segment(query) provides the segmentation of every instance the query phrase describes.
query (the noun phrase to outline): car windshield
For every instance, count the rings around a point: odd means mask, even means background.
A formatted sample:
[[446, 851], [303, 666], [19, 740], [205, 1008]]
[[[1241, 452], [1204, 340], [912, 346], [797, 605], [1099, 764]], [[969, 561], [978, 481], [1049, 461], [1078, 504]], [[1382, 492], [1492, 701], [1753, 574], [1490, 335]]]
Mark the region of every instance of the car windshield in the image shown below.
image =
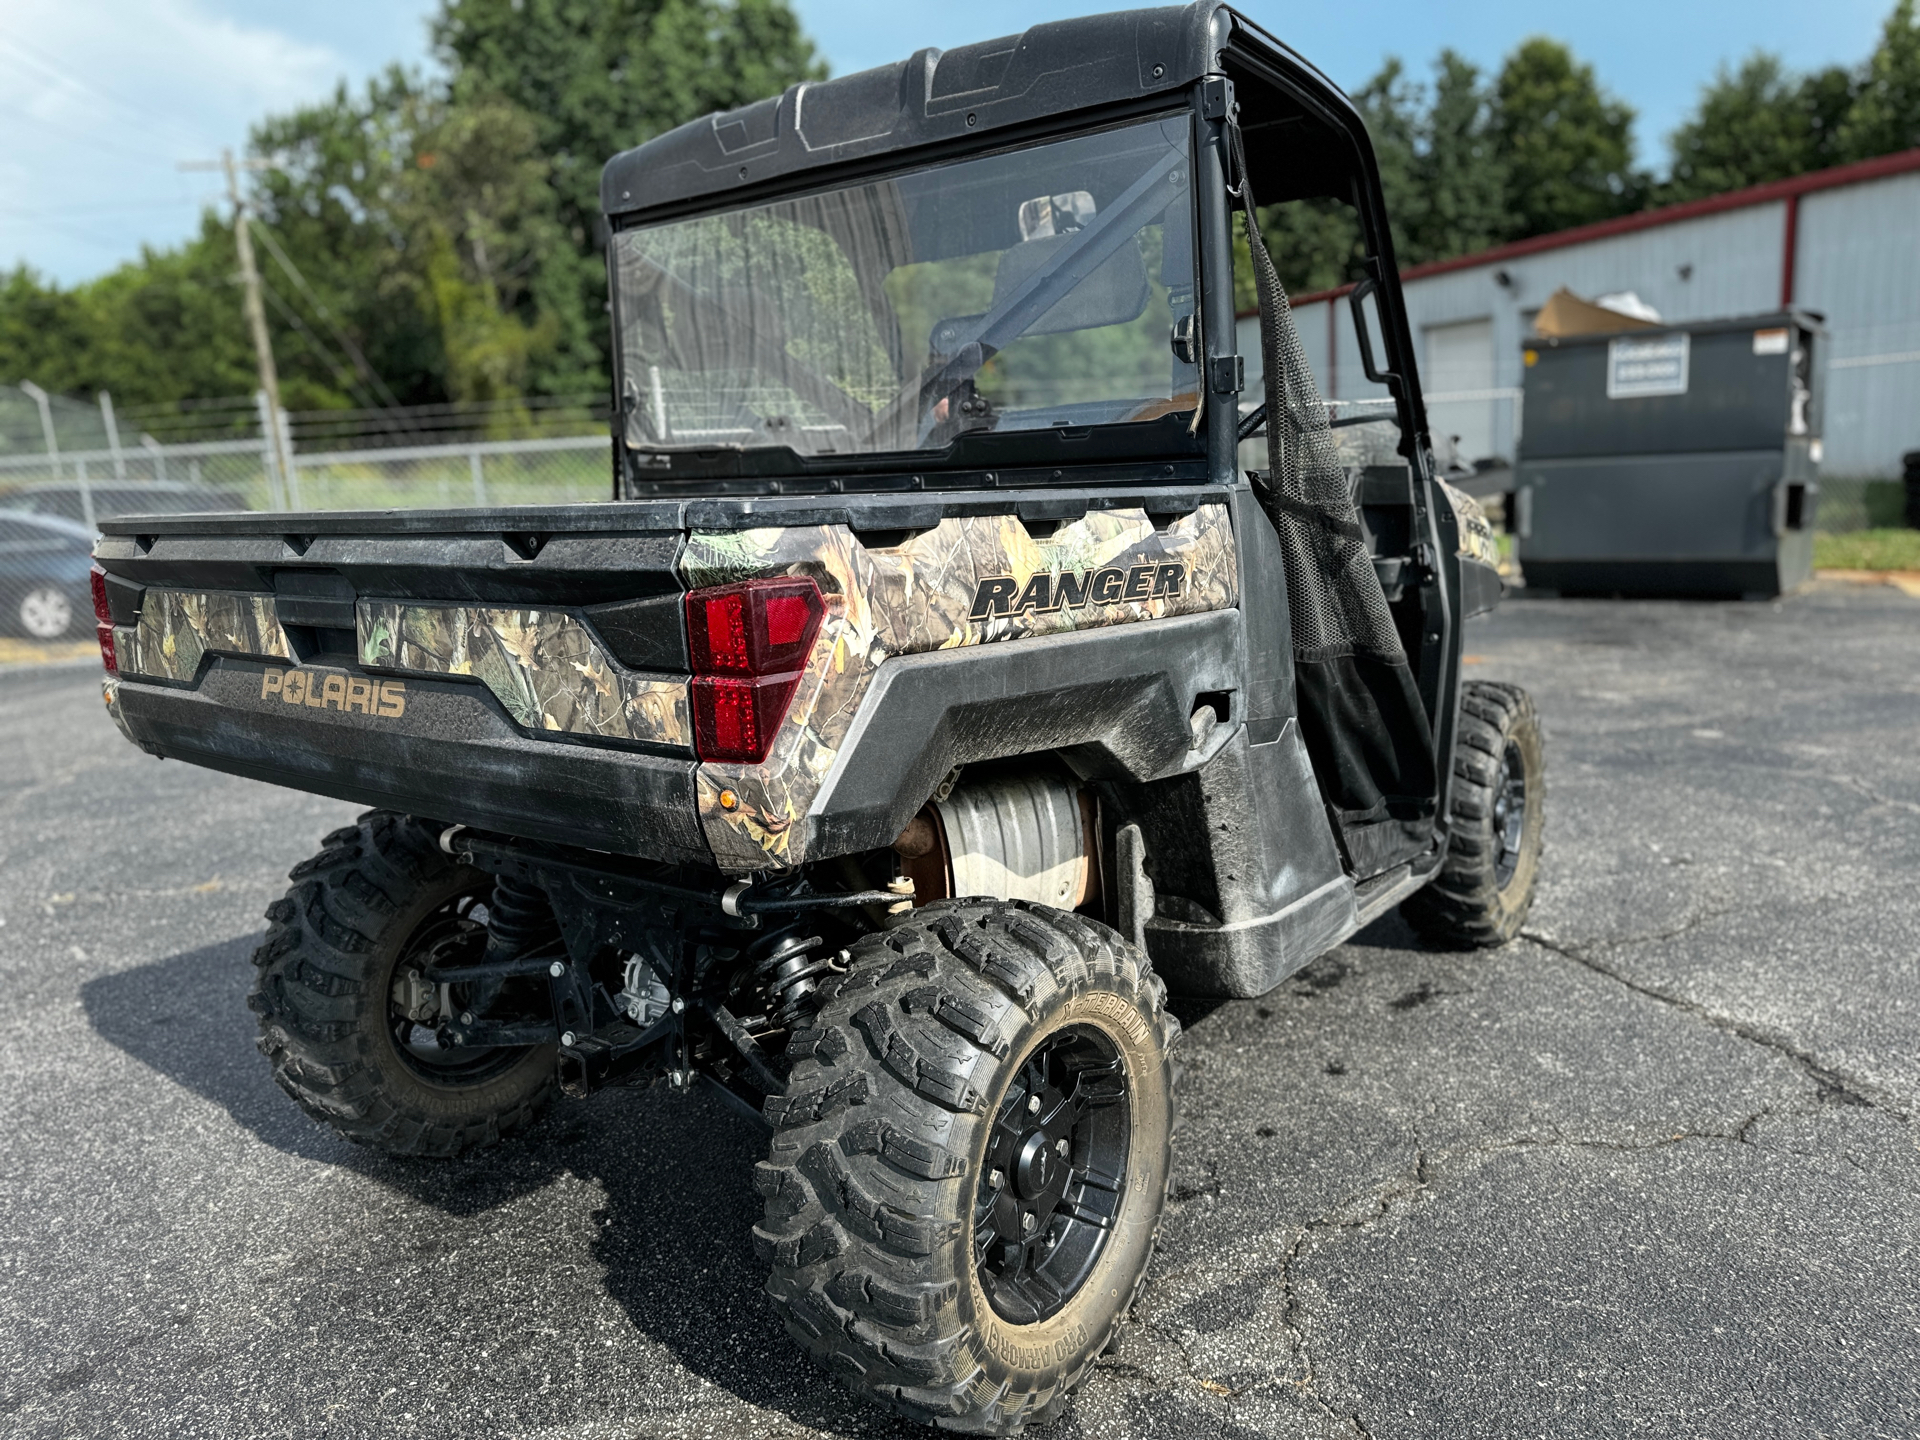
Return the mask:
[[781, 446], [809, 455], [939, 449], [963, 434], [1146, 421], [1193, 410], [1199, 393], [1193, 345], [1182, 343], [1194, 322], [1195, 269], [1187, 119], [1168, 117], [738, 210], [623, 232], [616, 236], [614, 278], [627, 443], [636, 450]]

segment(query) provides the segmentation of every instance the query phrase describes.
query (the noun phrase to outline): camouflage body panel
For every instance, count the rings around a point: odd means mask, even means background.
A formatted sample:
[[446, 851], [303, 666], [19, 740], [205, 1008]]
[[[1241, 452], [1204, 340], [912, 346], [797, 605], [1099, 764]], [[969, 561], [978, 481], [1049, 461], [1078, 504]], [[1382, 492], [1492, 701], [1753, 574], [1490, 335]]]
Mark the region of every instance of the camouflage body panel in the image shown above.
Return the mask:
[[427, 677], [471, 676], [486, 686], [518, 724], [530, 730], [651, 743], [691, 750], [692, 738], [686, 679], [630, 671], [611, 658], [581, 619], [564, 611], [427, 605], [364, 599], [356, 606], [360, 664]]
[[1455, 514], [1459, 536], [1457, 554], [1497, 570], [1499, 566], [1498, 547], [1492, 527], [1479, 501], [1441, 480], [1440, 485]]
[[273, 595], [229, 592], [198, 593], [152, 589], [145, 592], [136, 625], [114, 627], [115, 652], [119, 669], [125, 673], [173, 681], [191, 681], [197, 677], [202, 658], [209, 653], [294, 661], [292, 648], [278, 620]]
[[[950, 518], [894, 548], [867, 549], [842, 525], [690, 534], [680, 565], [692, 588], [776, 575], [812, 575], [828, 608], [786, 720], [761, 766], [701, 763], [696, 787], [704, 832], [721, 868], [736, 873], [800, 864], [805, 858], [794, 832], [828, 776], [877, 666], [889, 657], [1230, 608], [1238, 603], [1237, 555], [1226, 505], [1209, 503], [1158, 531], [1142, 509], [1095, 511], [1043, 538], [1033, 536], [1015, 515]], [[1109, 603], [1057, 603], [1061, 576], [1096, 577], [1103, 571], [1184, 567], [1177, 591]], [[1014, 596], [1031, 595], [1042, 603], [975, 618], [984, 581], [1012, 580]]]

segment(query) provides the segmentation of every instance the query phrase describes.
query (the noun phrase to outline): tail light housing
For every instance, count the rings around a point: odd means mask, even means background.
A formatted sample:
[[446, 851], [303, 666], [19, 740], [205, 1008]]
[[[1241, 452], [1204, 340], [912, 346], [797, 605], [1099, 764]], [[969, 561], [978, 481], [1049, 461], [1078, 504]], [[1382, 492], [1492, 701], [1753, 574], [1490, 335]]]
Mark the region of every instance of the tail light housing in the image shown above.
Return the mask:
[[90, 571], [90, 585], [93, 607], [96, 618], [96, 634], [106, 674], [117, 676], [117, 659], [113, 631], [113, 618], [107, 593], [105, 572], [95, 563]]
[[689, 689], [696, 751], [702, 760], [754, 764], [762, 762], [787, 714], [826, 609], [816, 581], [808, 577], [780, 577], [689, 591], [685, 603], [693, 678]]

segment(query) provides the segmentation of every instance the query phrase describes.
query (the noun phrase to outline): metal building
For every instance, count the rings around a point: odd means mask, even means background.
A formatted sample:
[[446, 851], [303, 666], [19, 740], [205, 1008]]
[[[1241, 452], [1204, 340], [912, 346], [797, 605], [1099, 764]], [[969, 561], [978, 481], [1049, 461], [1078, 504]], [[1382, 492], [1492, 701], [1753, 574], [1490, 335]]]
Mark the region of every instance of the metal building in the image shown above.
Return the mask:
[[[1435, 434], [1459, 436], [1458, 451], [1468, 461], [1512, 462], [1522, 425], [1522, 352], [1536, 312], [1562, 285], [1588, 298], [1631, 290], [1673, 324], [1790, 309], [1822, 313], [1829, 343], [1823, 472], [1831, 500], [1834, 481], [1899, 478], [1902, 454], [1920, 447], [1920, 148], [1888, 156], [1535, 238], [1457, 259], [1413, 267], [1403, 275], [1410, 320], [1421, 342], [1422, 381]], [[1295, 298], [1297, 326], [1325, 394], [1352, 402], [1384, 394], [1364, 378], [1344, 288]], [[1258, 370], [1257, 320], [1241, 320], [1240, 350]]]

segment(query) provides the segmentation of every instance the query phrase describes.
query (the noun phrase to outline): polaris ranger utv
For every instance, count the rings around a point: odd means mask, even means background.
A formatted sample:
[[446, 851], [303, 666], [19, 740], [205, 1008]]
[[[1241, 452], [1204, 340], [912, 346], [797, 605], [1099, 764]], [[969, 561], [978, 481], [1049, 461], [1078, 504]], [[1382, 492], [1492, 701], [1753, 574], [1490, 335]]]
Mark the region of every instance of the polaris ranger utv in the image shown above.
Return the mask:
[[[861, 1393], [941, 1427], [1004, 1434], [1058, 1412], [1143, 1284], [1168, 1183], [1178, 1080], [1167, 994], [1256, 997], [1393, 906], [1434, 943], [1496, 945], [1515, 934], [1533, 896], [1543, 817], [1541, 732], [1523, 692], [1460, 680], [1462, 621], [1499, 598], [1491, 534], [1476, 507], [1436, 475], [1374, 159], [1358, 114], [1324, 77], [1238, 14], [1206, 4], [1079, 19], [818, 84], [684, 126], [612, 159], [603, 172], [618, 385], [610, 503], [487, 510], [112, 519], [96, 553], [108, 706], [130, 740], [150, 753], [376, 807], [297, 867], [256, 957], [260, 1045], [289, 1096], [346, 1137], [399, 1154], [450, 1156], [527, 1127], [553, 1095], [644, 1083], [708, 1090], [771, 1128], [754, 1239], [793, 1338]], [[1366, 256], [1351, 305], [1379, 405], [1366, 426], [1332, 427], [1252, 211], [1260, 203], [1329, 197], [1358, 211]], [[1243, 235], [1259, 298], [1259, 354], [1236, 353], [1235, 238]]]

